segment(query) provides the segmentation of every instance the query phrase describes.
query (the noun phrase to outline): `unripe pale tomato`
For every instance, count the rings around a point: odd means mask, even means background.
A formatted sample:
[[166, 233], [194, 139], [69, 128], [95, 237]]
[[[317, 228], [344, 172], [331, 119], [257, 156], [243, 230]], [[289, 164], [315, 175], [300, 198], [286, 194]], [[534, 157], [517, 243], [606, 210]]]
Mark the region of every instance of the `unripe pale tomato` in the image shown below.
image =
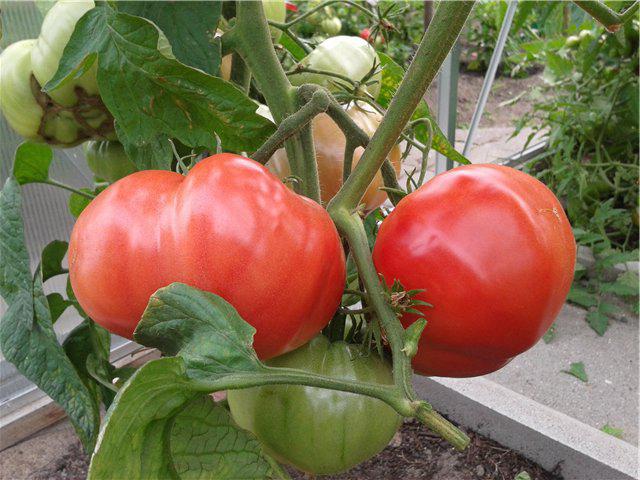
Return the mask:
[[[322, 201], [326, 203], [334, 197], [342, 185], [344, 156], [346, 140], [341, 130], [329, 116], [323, 113], [314, 118], [312, 125], [317, 161]], [[347, 112], [357, 125], [371, 137], [376, 130], [383, 118], [380, 114], [366, 107], [352, 106]], [[365, 207], [365, 211], [369, 212], [380, 206], [387, 198], [387, 193], [380, 189], [383, 185], [383, 180], [379, 171], [369, 186], [361, 202]], [[282, 149], [277, 151], [267, 165], [269, 169], [283, 179], [291, 174], [286, 152]], [[391, 151], [388, 157], [395, 169], [396, 173], [400, 173], [401, 165], [401, 151], [397, 144]], [[360, 147], [355, 150], [352, 168], [357, 164], [364, 150]]]
[[337, 17], [330, 17], [322, 20], [320, 24], [320, 28], [327, 34], [331, 36], [334, 36], [340, 33], [342, 26], [341, 20]]
[[[371, 71], [374, 66], [379, 66], [380, 60], [374, 48], [365, 40], [359, 37], [345, 36], [335, 36], [325, 40], [320, 44], [299, 63], [305, 67], [315, 70], [325, 71], [344, 76], [355, 82], [359, 82]], [[333, 76], [315, 73], [302, 72], [290, 76], [290, 81], [295, 85], [301, 85], [305, 83], [313, 83], [321, 85], [334, 92], [340, 90], [336, 84], [342, 84], [347, 88], [351, 88], [350, 84]], [[380, 91], [381, 74], [379, 70], [369, 81], [374, 82], [362, 87], [375, 99]]]
[[112, 183], [138, 170], [133, 162], [129, 159], [123, 147], [118, 141], [89, 141], [84, 144], [84, 151], [88, 166], [95, 175], [98, 178]]
[[[320, 474], [334, 474], [347, 470], [377, 454], [387, 445], [401, 424], [401, 417], [389, 406], [377, 399], [345, 392], [295, 385], [274, 385], [226, 392], [233, 419], [242, 427], [254, 433], [266, 448], [276, 459], [309, 473]], [[268, 362], [269, 366], [292, 368], [341, 379], [389, 385], [394, 384], [390, 364], [373, 352], [364, 352], [360, 346], [339, 342], [330, 343], [326, 337], [320, 335], [298, 349]]]
[[[406, 290], [423, 289], [416, 297], [433, 307], [417, 307], [428, 321], [412, 364], [416, 371], [425, 375], [460, 377], [483, 375], [499, 369], [517, 355], [532, 347], [549, 328], [562, 307], [573, 279], [576, 249], [571, 227], [560, 203], [551, 191], [537, 179], [517, 170], [497, 165], [471, 165], [457, 168], [437, 176], [400, 201], [394, 211], [382, 222], [373, 251], [374, 265], [389, 285], [398, 279]], [[401, 320], [406, 327], [417, 319], [416, 314], [405, 314]]]
[[[77, 22], [84, 14], [95, 6], [93, 0], [58, 0], [47, 13], [42, 24], [40, 35], [32, 51], [32, 59], [33, 73], [42, 87], [53, 77], [56, 72], [65, 47], [69, 40]], [[97, 65], [95, 61], [93, 66], [79, 78], [70, 81], [49, 93], [52, 99], [63, 106], [73, 106], [79, 101], [75, 91], [75, 87], [81, 87], [88, 95], [98, 95], [98, 89], [96, 77]]]
[[345, 281], [345, 260], [339, 236], [327, 212], [318, 204], [289, 190], [279, 179], [257, 162], [233, 154], [219, 154], [200, 161], [185, 176], [169, 171], [148, 170], [134, 173], [107, 187], [83, 211], [73, 228], [69, 248], [69, 267], [71, 284], [79, 303], [91, 318], [111, 332], [131, 338], [151, 295], [158, 289], [174, 282], [181, 282], [219, 295], [235, 307], [243, 319], [255, 327], [254, 347], [261, 358], [268, 358], [293, 350], [311, 339], [328, 323], [339, 304]]
[[47, 116], [43, 124], [44, 109], [37, 101], [35, 95], [40, 95], [37, 83], [32, 83], [31, 52], [37, 40], [31, 39], [17, 42], [10, 45], [0, 54], [0, 108], [10, 126], [21, 136], [30, 140], [43, 141], [60, 146], [75, 146], [80, 142], [78, 132], [79, 128], [71, 113], [63, 111]]

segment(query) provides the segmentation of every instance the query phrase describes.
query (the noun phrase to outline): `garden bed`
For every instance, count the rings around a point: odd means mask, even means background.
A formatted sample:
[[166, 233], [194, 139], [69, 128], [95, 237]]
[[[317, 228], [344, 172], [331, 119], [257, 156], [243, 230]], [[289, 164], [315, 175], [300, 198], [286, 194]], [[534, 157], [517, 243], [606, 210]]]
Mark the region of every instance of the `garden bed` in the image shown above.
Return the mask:
[[[555, 480], [561, 477], [548, 472], [516, 452], [478, 434], [470, 432], [471, 442], [470, 446], [465, 452], [456, 452], [445, 442], [434, 436], [423, 426], [415, 422], [407, 422], [382, 453], [344, 474], [323, 478], [336, 480], [405, 479], [475, 480], [480, 479], [500, 479], [511, 480], [521, 472], [527, 472], [532, 480]], [[85, 479], [88, 466], [88, 458], [82, 450], [80, 444], [76, 442], [69, 447], [68, 453], [52, 462], [49, 466], [28, 477], [39, 480]], [[294, 479], [309, 478], [297, 472], [291, 472]]]

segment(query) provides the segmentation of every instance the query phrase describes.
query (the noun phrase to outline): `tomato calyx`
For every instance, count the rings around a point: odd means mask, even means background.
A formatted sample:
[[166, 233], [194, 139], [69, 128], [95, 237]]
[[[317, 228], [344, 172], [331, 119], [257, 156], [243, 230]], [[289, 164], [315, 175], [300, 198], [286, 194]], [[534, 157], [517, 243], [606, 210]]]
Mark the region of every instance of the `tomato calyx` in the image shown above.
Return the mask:
[[[74, 91], [78, 98], [78, 102], [72, 106], [65, 106], [60, 104], [44, 91], [35, 76], [31, 73], [30, 78], [31, 91], [35, 100], [42, 109], [43, 113], [38, 129], [38, 135], [48, 142], [55, 143], [55, 139], [45, 132], [48, 121], [63, 113], [70, 115], [80, 127], [77, 143], [92, 139], [106, 139], [111, 138], [115, 135], [114, 120], [111, 114], [105, 106], [99, 95], [88, 94], [81, 86], [75, 86]], [[99, 120], [96, 126], [89, 124], [90, 120]]]
[[419, 315], [423, 314], [414, 307], [432, 307], [432, 305], [419, 299], [415, 298], [418, 294], [424, 292], [424, 289], [418, 289], [406, 290], [398, 279], [394, 279], [394, 283], [390, 286], [386, 283], [383, 275], [379, 274], [380, 280], [383, 287], [388, 302], [398, 317], [400, 317], [406, 313], [411, 313]]

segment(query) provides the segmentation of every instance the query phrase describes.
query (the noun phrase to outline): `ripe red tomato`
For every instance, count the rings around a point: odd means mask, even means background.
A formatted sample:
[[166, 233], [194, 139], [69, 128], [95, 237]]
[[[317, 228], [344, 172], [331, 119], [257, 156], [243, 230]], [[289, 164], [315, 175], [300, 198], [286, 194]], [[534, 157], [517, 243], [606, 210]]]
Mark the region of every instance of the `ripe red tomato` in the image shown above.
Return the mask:
[[337, 232], [329, 216], [320, 205], [291, 191], [263, 166], [251, 160], [233, 154], [218, 154], [202, 160], [185, 176], [166, 171], [143, 171], [134, 173], [116, 182], [99, 194], [81, 214], [73, 229], [69, 249], [70, 278], [74, 292], [84, 310], [98, 323], [112, 332], [130, 338], [153, 292], [173, 282], [181, 282], [220, 295], [234, 306], [245, 320], [257, 329], [253, 345], [261, 358], [269, 358], [293, 350], [311, 339], [328, 323], [339, 303], [345, 280], [345, 259]]
[[[427, 321], [413, 365], [417, 372], [427, 375], [457, 377], [484, 375], [502, 367], [514, 357], [533, 346], [551, 325], [563, 304], [573, 278], [576, 248], [570, 225], [558, 200], [546, 186], [531, 176], [507, 167], [492, 165], [472, 165], [457, 168], [437, 176], [415, 192], [405, 197], [382, 223], [372, 255], [377, 269], [390, 285], [397, 278], [406, 289], [425, 289], [416, 297], [432, 304], [433, 308], [419, 307]], [[406, 313], [401, 320], [406, 327], [417, 319], [416, 315]]]

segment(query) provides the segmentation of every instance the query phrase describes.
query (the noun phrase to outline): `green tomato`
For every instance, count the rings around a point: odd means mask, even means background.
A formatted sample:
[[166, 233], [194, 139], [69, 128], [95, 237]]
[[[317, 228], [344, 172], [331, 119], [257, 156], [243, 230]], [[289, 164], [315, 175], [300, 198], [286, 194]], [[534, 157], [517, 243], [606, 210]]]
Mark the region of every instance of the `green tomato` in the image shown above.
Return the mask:
[[580, 43], [580, 37], [573, 35], [568, 37], [567, 37], [565, 41], [565, 46], [568, 48], [573, 48], [577, 47]]
[[84, 150], [88, 166], [95, 175], [98, 178], [112, 183], [138, 170], [133, 162], [129, 159], [123, 147], [118, 141], [89, 141], [84, 144]]
[[[284, 22], [286, 17], [286, 6], [284, 0], [263, 0], [263, 6], [266, 18], [269, 20], [280, 23]], [[280, 39], [282, 31], [274, 27], [270, 27], [271, 36], [275, 44]]]
[[331, 17], [330, 18], [326, 18], [320, 23], [320, 27], [327, 35], [334, 36], [341, 32], [342, 24], [341, 20], [337, 17]]
[[[69, 40], [77, 22], [86, 12], [94, 8], [94, 2], [90, 0], [58, 0], [47, 13], [42, 23], [40, 35], [32, 51], [32, 58], [33, 74], [42, 87], [53, 77], [56, 72], [65, 47]], [[79, 78], [70, 81], [51, 92], [49, 94], [54, 101], [65, 106], [74, 106], [78, 100], [75, 90], [76, 86], [83, 88], [87, 94], [94, 95], [98, 94], [98, 89], [96, 77], [97, 66], [95, 61], [93, 66]]]
[[19, 41], [10, 45], [0, 54], [0, 108], [8, 123], [17, 133], [26, 139], [45, 142], [64, 147], [78, 145], [79, 127], [70, 112], [60, 111], [50, 114], [43, 120], [45, 111], [34, 95], [40, 95], [43, 104], [47, 103], [44, 96], [38, 92], [38, 84], [32, 82], [31, 56], [36, 40], [31, 39]]
[[[227, 398], [234, 419], [242, 427], [254, 433], [272, 455], [281, 462], [290, 464], [301, 470], [316, 474], [333, 474], [347, 470], [377, 454], [387, 445], [401, 424], [401, 418], [391, 407], [379, 400], [350, 393], [296, 385], [274, 385], [240, 390], [228, 391]], [[294, 368], [341, 379], [392, 385], [393, 381], [390, 365], [373, 352], [364, 353], [360, 347], [342, 342], [330, 343], [326, 337], [320, 335], [296, 350], [266, 362], [269, 366]]]
[[[380, 64], [379, 58], [374, 48], [365, 40], [359, 37], [347, 36], [335, 36], [325, 40], [300, 62], [304, 66], [314, 70], [320, 70], [348, 77], [353, 81], [361, 81], [371, 70], [375, 66]], [[321, 85], [334, 92], [340, 90], [336, 83], [347, 83], [335, 77], [323, 74], [303, 72], [289, 76], [291, 82], [295, 85], [301, 85], [305, 83], [313, 83]], [[381, 72], [379, 71], [369, 80], [374, 82], [363, 88], [376, 99], [380, 89]], [[346, 85], [347, 89], [352, 85]]]

